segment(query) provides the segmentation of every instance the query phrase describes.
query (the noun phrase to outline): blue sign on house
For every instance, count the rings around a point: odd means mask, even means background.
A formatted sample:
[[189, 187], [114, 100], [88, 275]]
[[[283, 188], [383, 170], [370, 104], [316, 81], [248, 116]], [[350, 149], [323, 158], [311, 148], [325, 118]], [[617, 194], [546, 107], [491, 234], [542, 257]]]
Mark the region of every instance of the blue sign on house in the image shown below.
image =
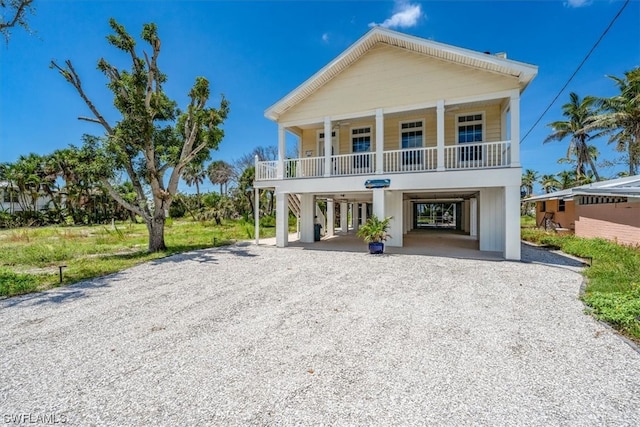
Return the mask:
[[365, 186], [367, 189], [384, 188], [388, 188], [390, 185], [390, 179], [374, 179], [372, 180], [368, 180], [365, 182]]

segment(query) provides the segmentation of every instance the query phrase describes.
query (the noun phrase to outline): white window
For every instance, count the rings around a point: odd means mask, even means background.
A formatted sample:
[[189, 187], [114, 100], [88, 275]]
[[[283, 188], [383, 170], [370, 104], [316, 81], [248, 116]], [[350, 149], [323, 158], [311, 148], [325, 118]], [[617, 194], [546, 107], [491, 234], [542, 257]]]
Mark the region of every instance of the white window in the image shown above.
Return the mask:
[[[352, 153], [356, 154], [359, 153], [369, 153], [371, 150], [371, 127], [351, 128], [351, 135]], [[360, 169], [361, 168], [370, 168], [370, 156], [368, 155], [358, 155], [354, 156], [354, 168]]]
[[422, 120], [418, 120], [420, 121], [403, 122], [400, 123], [400, 131], [401, 149], [416, 148], [423, 147], [424, 143], [423, 134], [424, 136], [424, 125]]
[[[484, 140], [484, 124], [483, 113], [471, 113], [473, 114], [458, 115], [456, 118], [457, 134], [457, 140], [458, 144], [473, 144], [482, 143]], [[474, 146], [464, 147], [460, 149], [460, 161], [475, 161], [482, 160], [482, 147], [477, 145]]]
[[[318, 131], [317, 141], [318, 147], [318, 151], [317, 151], [321, 157], [325, 155], [324, 146], [324, 138], [325, 134], [324, 131]], [[336, 138], [336, 131], [332, 131], [331, 133], [332, 137], [332, 145], [331, 149], [332, 151], [331, 155], [337, 154], [336, 153], [336, 148], [337, 150], [336, 143], [337, 139]]]
[[422, 151], [412, 150], [413, 149], [422, 148], [424, 145], [424, 123], [421, 119], [416, 121], [404, 122], [400, 122], [400, 139], [401, 149], [408, 150], [402, 153], [402, 164], [405, 165], [422, 164]]

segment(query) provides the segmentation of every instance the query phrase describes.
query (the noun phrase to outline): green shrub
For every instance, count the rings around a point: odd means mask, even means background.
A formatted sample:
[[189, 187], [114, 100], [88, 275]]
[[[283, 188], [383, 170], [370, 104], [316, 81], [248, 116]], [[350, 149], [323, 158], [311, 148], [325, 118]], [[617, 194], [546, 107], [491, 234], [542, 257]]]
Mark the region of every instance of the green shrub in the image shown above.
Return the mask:
[[640, 330], [640, 285], [634, 284], [631, 290], [626, 292], [604, 292], [598, 291], [586, 293], [583, 298], [584, 302], [591, 307], [595, 317], [599, 319], [607, 322], [620, 329], [631, 332]]

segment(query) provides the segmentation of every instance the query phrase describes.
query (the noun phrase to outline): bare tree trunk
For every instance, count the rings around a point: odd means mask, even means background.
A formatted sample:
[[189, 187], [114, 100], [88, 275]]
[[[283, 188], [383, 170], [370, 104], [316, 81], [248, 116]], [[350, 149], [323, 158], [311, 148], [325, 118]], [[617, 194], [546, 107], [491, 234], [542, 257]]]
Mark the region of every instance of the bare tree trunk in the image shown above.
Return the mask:
[[149, 241], [148, 252], [158, 252], [166, 250], [166, 247], [164, 239], [164, 235], [165, 215], [163, 209], [157, 209], [152, 219], [146, 223], [148, 229], [149, 235]]

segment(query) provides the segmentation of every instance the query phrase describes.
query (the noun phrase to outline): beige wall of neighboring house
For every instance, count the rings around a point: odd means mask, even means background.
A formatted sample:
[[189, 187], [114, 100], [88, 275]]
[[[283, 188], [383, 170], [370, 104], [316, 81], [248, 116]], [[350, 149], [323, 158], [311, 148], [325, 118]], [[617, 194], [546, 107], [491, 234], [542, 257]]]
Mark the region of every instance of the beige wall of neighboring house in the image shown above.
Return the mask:
[[279, 118], [280, 122], [297, 121], [369, 110], [374, 106], [380, 108], [419, 104], [440, 99], [468, 98], [472, 96], [515, 89], [519, 89], [520, 85], [518, 78], [461, 66], [430, 57], [413, 53], [396, 47], [381, 44], [372, 48], [348, 68], [341, 73], [339, 79], [333, 79], [323, 86], [322, 90], [314, 93], [287, 111]]
[[573, 230], [575, 229], [575, 221], [576, 215], [575, 204], [573, 200], [568, 200], [564, 202], [564, 210], [560, 210], [560, 200], [554, 198], [553, 200], [541, 201], [536, 202], [536, 222], [537, 226], [544, 227], [544, 223], [545, 215], [552, 215], [551, 219], [554, 223], [558, 224], [563, 228], [567, 228]]
[[640, 201], [633, 203], [617, 203], [578, 205], [576, 211], [575, 232], [577, 236], [584, 237], [598, 237], [619, 242], [618, 243], [630, 245], [640, 245]]

